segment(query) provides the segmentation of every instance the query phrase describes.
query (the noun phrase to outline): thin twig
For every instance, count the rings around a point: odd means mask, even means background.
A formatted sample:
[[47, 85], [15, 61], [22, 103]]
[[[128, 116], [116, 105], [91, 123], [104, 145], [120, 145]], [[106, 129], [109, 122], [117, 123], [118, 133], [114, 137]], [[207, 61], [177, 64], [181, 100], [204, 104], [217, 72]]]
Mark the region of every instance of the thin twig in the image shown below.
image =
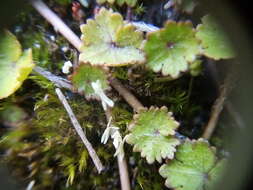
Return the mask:
[[[129, 176], [127, 164], [125, 157], [124, 156], [123, 160], [121, 159], [119, 155], [118, 154], [117, 159], [118, 165], [120, 177], [121, 185], [121, 190], [131, 190]], [[111, 109], [107, 109], [105, 113], [106, 113], [106, 116], [108, 123], [109, 121], [112, 116], [111, 111]]]
[[55, 75], [50, 72], [45, 70], [42, 68], [38, 66], [35, 66], [33, 70], [39, 74], [43, 76], [49, 80], [53, 83], [58, 87], [60, 88], [64, 88], [70, 90], [74, 89], [73, 88], [71, 84], [68, 80], [61, 77]]
[[206, 127], [205, 128], [204, 132], [202, 136], [203, 138], [208, 139], [211, 137], [217, 125], [217, 124], [219, 117], [220, 114], [223, 109], [224, 103], [227, 96], [227, 89], [224, 85], [221, 89], [221, 92], [219, 96], [216, 100], [212, 108], [211, 114], [210, 114], [211, 116]]
[[126, 101], [136, 112], [138, 112], [142, 109], [144, 108], [144, 107], [136, 97], [127, 89], [118, 81], [120, 80], [118, 80], [114, 78], [115, 79], [111, 79], [110, 83], [113, 87], [113, 88], [117, 90], [118, 92]]
[[130, 22], [132, 19], [132, 9], [129, 5], [127, 8], [126, 20]]
[[131, 24], [132, 24], [139, 30], [145, 32], [154, 32], [160, 29], [160, 28], [155, 26], [151, 24], [148, 24], [142, 21], [138, 21], [140, 22], [131, 22]]
[[206, 139], [210, 139], [217, 125], [217, 123], [219, 119], [219, 117], [223, 109], [225, 103], [226, 97], [227, 99], [228, 94], [232, 89], [232, 87], [231, 82], [234, 75], [233, 72], [231, 72], [227, 74], [229, 75], [227, 76], [226, 76], [224, 84], [221, 86], [220, 90], [220, 94], [219, 96], [212, 107], [212, 112], [211, 110], [210, 118], [204, 130], [202, 137]]
[[81, 127], [72, 110], [65, 97], [59, 88], [56, 88], [56, 94], [57, 94], [59, 99], [65, 108], [68, 114], [75, 129], [78, 134], [86, 147], [89, 153], [89, 154], [93, 161], [99, 173], [103, 170], [103, 166], [98, 156], [93, 148], [91, 144], [86, 137]]
[[[230, 113], [231, 118], [235, 121], [236, 126], [240, 128], [241, 129], [245, 128], [245, 125], [241, 116], [239, 112], [236, 111], [234, 106], [230, 100], [228, 100], [225, 102], [224, 109], [228, 110], [227, 111], [229, 115]], [[208, 65], [207, 63], [207, 68], [209, 73], [210, 73], [212, 79], [215, 84], [218, 85], [219, 81], [218, 77], [219, 78], [217, 69], [215, 64], [211, 63], [209, 63]]]
[[121, 186], [121, 190], [131, 190], [129, 178], [129, 175], [128, 171], [127, 164], [125, 157], [124, 156], [123, 160], [119, 157], [121, 156], [117, 156], [117, 160], [119, 169], [120, 176]]
[[82, 44], [79, 38], [75, 34], [60, 18], [44, 3], [40, 0], [30, 0], [30, 2], [35, 9], [49, 22], [52, 24], [55, 30], [60, 32], [76, 49], [80, 50], [81, 44]]

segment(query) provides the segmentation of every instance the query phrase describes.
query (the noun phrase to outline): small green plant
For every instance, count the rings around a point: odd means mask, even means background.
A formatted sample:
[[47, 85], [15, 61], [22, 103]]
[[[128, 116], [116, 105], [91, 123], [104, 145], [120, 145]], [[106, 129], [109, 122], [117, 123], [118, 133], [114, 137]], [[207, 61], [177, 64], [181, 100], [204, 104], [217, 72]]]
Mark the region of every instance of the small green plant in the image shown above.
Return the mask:
[[210, 147], [208, 142], [203, 140], [204, 139], [200, 139], [196, 141], [187, 140], [179, 146], [178, 146], [176, 154], [174, 160], [167, 164], [162, 165], [159, 171], [163, 177], [167, 178], [165, 183], [167, 187], [172, 188], [178, 190], [194, 190], [198, 189], [199, 190], [210, 189], [211, 186], [215, 184], [221, 175], [224, 169], [225, 165], [225, 160], [218, 161], [215, 155], [216, 151], [214, 147]]
[[145, 61], [145, 56], [143, 52], [139, 49], [143, 40], [142, 33], [136, 30], [134, 26], [130, 24], [124, 24], [122, 16], [118, 13], [114, 13], [104, 8], [103, 7], [95, 17], [95, 20], [88, 20], [86, 24], [81, 26], [83, 45], [81, 48], [82, 53], [80, 56], [80, 61], [84, 62], [88, 62], [93, 65], [115, 66], [119, 66], [131, 64], [142, 63]]
[[199, 51], [200, 46], [198, 41], [195, 37], [195, 31], [192, 26], [190, 22], [181, 23], [171, 22], [167, 22], [164, 27], [164, 28], [160, 30], [153, 33], [148, 34], [147, 41], [145, 45], [144, 50], [147, 56], [147, 66], [156, 72], [162, 71], [162, 75], [169, 75], [174, 78], [177, 78], [181, 72], [188, 70], [189, 64], [195, 60], [197, 55]]
[[174, 119], [172, 116], [172, 113], [169, 113], [166, 107], [162, 107], [161, 109], [152, 107], [148, 110], [143, 110], [138, 114], [134, 116], [134, 120], [129, 126], [130, 134], [126, 136], [126, 141], [130, 144], [134, 145], [133, 150], [141, 152], [142, 157], [146, 157], [148, 163], [151, 164], [156, 160], [161, 163], [163, 159], [167, 158], [172, 159], [174, 156], [174, 152], [176, 151], [175, 147], [181, 143], [174, 137], [175, 133], [175, 129], [180, 125]]
[[[79, 60], [73, 69], [73, 73], [69, 75], [68, 88], [77, 95], [72, 93], [68, 98], [82, 126], [86, 128], [86, 133], [95, 139], [102, 138], [104, 144], [111, 136], [116, 151], [115, 155], [120, 155], [121, 160], [125, 155], [123, 146], [125, 141], [132, 146], [134, 152], [140, 152], [141, 156], [146, 158], [148, 165], [156, 161], [163, 165], [159, 169], [160, 175], [166, 178], [165, 186], [178, 190], [201, 190], [208, 189], [217, 182], [223, 170], [226, 160], [216, 158], [216, 151], [205, 139], [193, 140], [180, 138], [180, 124], [171, 110], [177, 110], [179, 116], [182, 111], [182, 107], [189, 107], [190, 87], [188, 92], [178, 89], [177, 82], [190, 72], [192, 78], [201, 74], [203, 64], [202, 55], [215, 60], [233, 58], [235, 54], [227, 38], [217, 23], [209, 16], [204, 16], [201, 23], [195, 28], [189, 21], [183, 22], [167, 21], [163, 27], [152, 32], [142, 30], [132, 23], [123, 20], [123, 15], [102, 7], [92, 19], [87, 19], [85, 24], [80, 26], [82, 35]], [[29, 166], [29, 179], [39, 180], [38, 187], [50, 187], [50, 178], [54, 177], [58, 179], [64, 176], [66, 180], [66, 185], [59, 183], [62, 189], [67, 188], [79, 180], [78, 189], [86, 182], [81, 175], [86, 169], [93, 174], [85, 176], [95, 184], [101, 184], [104, 180], [104, 176], [96, 177], [88, 164], [88, 153], [86, 149], [82, 149], [80, 141], [76, 138], [67, 114], [63, 109], [54, 93], [52, 84], [35, 75], [28, 77], [45, 93], [37, 92], [36, 101], [33, 110], [35, 117], [27, 123], [23, 122], [19, 127], [14, 128], [1, 139], [0, 144], [11, 151], [14, 156], [26, 157], [25, 161], [19, 158], [20, 162]], [[10, 96], [19, 88], [31, 72], [34, 67], [31, 50], [21, 51], [21, 46], [14, 35], [5, 30], [1, 33], [0, 40], [0, 99]], [[129, 92], [117, 83], [116, 77], [128, 85], [139, 82], [142, 93], [137, 94], [147, 102], [147, 94], [144, 98], [143, 92], [157, 93], [161, 101], [158, 105], [152, 106], [148, 109], [141, 105], [130, 104], [137, 113], [131, 112], [129, 106], [123, 103], [118, 95], [110, 87], [110, 83], [128, 102], [132, 97], [125, 97]], [[130, 7], [135, 7], [137, 0], [97, 0], [98, 4], [108, 3], [112, 7], [113, 2], [120, 6], [126, 4]], [[100, 127], [93, 127], [99, 125], [106, 126], [102, 110], [91, 99], [100, 100], [107, 115], [111, 114], [104, 135]], [[109, 164], [113, 154], [106, 154], [101, 145], [94, 140], [99, 155]], [[186, 12], [190, 12], [195, 5], [194, 1], [174, 1], [186, 5]], [[167, 87], [174, 90], [175, 97], [170, 97], [174, 93], [160, 94]], [[142, 179], [138, 177], [137, 181], [141, 184]], [[175, 86], [168, 87], [173, 81]], [[37, 140], [33, 141], [32, 136], [36, 136]], [[95, 188], [90, 183], [88, 188]], [[84, 95], [87, 100], [79, 97]], [[51, 167], [55, 163], [57, 167]], [[36, 161], [32, 160], [38, 157]], [[144, 23], [145, 27], [149, 26]], [[13, 107], [18, 108], [15, 104]]]
[[92, 83], [98, 81], [99, 81], [103, 90], [107, 90], [109, 87], [107, 79], [106, 71], [99, 67], [92, 66], [88, 64], [80, 64], [76, 69], [74, 73], [71, 77], [71, 80], [77, 92], [85, 94], [85, 95], [87, 99], [92, 98], [90, 97], [96, 98], [95, 92], [92, 86]]

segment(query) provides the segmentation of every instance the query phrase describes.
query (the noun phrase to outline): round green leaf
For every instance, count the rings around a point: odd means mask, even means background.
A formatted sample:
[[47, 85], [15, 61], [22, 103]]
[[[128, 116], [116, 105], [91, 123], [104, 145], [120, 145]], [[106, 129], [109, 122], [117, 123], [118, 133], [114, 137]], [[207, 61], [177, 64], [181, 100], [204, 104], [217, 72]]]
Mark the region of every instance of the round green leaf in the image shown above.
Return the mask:
[[109, 88], [107, 80], [107, 75], [105, 70], [99, 67], [91, 66], [92, 65], [82, 63], [75, 69], [74, 73], [71, 77], [72, 82], [76, 90], [80, 93], [84, 93], [87, 99], [92, 98], [97, 98], [91, 84], [92, 82], [96, 82], [98, 79], [100, 82], [101, 86], [103, 90], [107, 90]]
[[147, 63], [148, 67], [152, 69], [155, 73], [161, 71], [163, 75], [169, 75], [173, 78], [177, 78], [180, 73], [188, 70], [188, 63], [195, 60], [196, 56], [199, 52], [199, 41], [195, 37], [195, 31], [192, 26], [191, 22], [178, 22], [180, 23], [172, 22], [167, 22], [164, 27], [164, 28], [154, 32], [148, 34], [148, 37], [144, 47], [144, 51], [146, 52], [147, 58]]
[[119, 66], [137, 63], [144, 63], [145, 59], [144, 53], [139, 49], [143, 40], [142, 33], [136, 30], [132, 25], [128, 24], [124, 24], [122, 16], [120, 14], [109, 11], [104, 8], [102, 8], [99, 13], [95, 16], [95, 20], [89, 19], [86, 24], [81, 26], [83, 45], [81, 48], [82, 53], [80, 55], [79, 59], [83, 62], [87, 62], [93, 65]]
[[148, 111], [147, 109], [141, 111], [140, 113], [134, 116], [134, 120], [129, 127], [131, 134], [127, 135], [126, 140], [129, 144], [134, 145], [133, 150], [141, 152], [142, 157], [146, 157], [148, 163], [152, 163], [156, 160], [161, 163], [162, 158], [167, 158], [172, 159], [176, 150], [175, 147], [181, 142], [172, 136], [175, 134], [175, 131], [179, 124], [175, 121], [170, 112], [168, 112], [166, 107], [158, 108], [151, 107]]
[[202, 20], [203, 24], [198, 25], [197, 30], [196, 37], [201, 40], [201, 42], [203, 50], [203, 54], [207, 56], [216, 60], [223, 59], [233, 58], [235, 55], [234, 50], [233, 52], [232, 46], [228, 38], [222, 29], [215, 21], [211, 16], [207, 15], [202, 18]]
[[162, 165], [159, 171], [161, 175], [165, 178], [167, 178], [165, 183], [167, 187], [172, 188], [176, 190], [206, 190], [206, 187], [215, 182], [219, 179], [221, 172], [221, 162], [218, 162], [215, 155], [216, 151], [211, 147], [210, 147], [208, 142], [201, 139], [197, 140], [199, 141], [194, 141], [186, 140], [185, 143], [178, 146], [177, 151], [173, 160], [167, 164]]

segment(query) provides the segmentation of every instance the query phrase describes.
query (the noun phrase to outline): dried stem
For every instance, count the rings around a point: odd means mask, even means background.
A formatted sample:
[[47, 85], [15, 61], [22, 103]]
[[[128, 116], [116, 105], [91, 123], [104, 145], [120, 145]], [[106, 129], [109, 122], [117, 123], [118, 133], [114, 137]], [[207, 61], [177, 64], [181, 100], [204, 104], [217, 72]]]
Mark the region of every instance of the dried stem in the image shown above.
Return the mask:
[[[237, 126], [241, 129], [245, 128], [245, 125], [241, 116], [240, 113], [239, 113], [236, 111], [234, 106], [231, 101], [227, 100], [225, 103], [224, 108], [225, 109], [227, 110], [228, 114], [230, 114], [231, 117], [234, 121], [236, 125]], [[211, 77], [214, 82], [214, 83], [218, 85], [219, 82], [218, 77], [219, 79], [217, 68], [216, 70], [216, 65], [212, 63], [210, 64], [211, 63], [207, 64], [207, 68], [209, 72], [211, 75]]]
[[[123, 160], [121, 159], [119, 155], [118, 154], [117, 159], [118, 165], [120, 177], [121, 185], [121, 190], [131, 190], [129, 176], [127, 164], [125, 157], [124, 156]], [[108, 123], [111, 117], [112, 117], [111, 110], [109, 109], [107, 109], [105, 113], [106, 113], [106, 116]]]
[[127, 8], [126, 20], [129, 21], [133, 20], [132, 19], [132, 9], [129, 5]]
[[99, 173], [103, 170], [103, 166], [98, 156], [93, 148], [91, 144], [86, 137], [81, 127], [72, 110], [65, 97], [59, 88], [56, 88], [56, 94], [57, 94], [60, 101], [61, 101], [67, 112], [76, 131], [80, 137], [87, 149], [89, 153], [89, 154], [93, 161]]
[[117, 155], [117, 159], [119, 170], [120, 176], [121, 186], [121, 190], [131, 190], [130, 184], [128, 171], [126, 159], [124, 157], [122, 161], [121, 158], [118, 156]]
[[206, 126], [203, 134], [202, 137], [206, 139], [210, 139], [217, 125], [217, 123], [219, 119], [219, 117], [222, 111], [227, 97], [232, 88], [231, 82], [234, 75], [233, 72], [231, 72], [227, 74], [229, 75], [227, 76], [226, 76], [224, 84], [221, 86], [220, 90], [220, 94], [219, 96], [212, 107], [211, 115], [207, 125]]
[[116, 79], [111, 79], [110, 83], [113, 87], [113, 88], [117, 90], [118, 92], [126, 101], [136, 112], [139, 112], [141, 108], [142, 110], [144, 107], [134, 95], [120, 83], [120, 81]]
[[204, 132], [202, 136], [203, 138], [208, 139], [211, 137], [215, 129], [216, 128], [220, 113], [222, 112], [225, 100], [227, 96], [227, 88], [224, 86], [222, 86], [221, 91], [219, 96], [216, 100], [212, 108], [211, 115], [211, 116], [206, 127], [205, 128]]
[[75, 34], [60, 18], [44, 3], [40, 0], [30, 0], [30, 2], [35, 9], [49, 22], [51, 23], [55, 30], [60, 32], [76, 49], [80, 50], [81, 44], [82, 44], [79, 38]]
[[145, 22], [140, 21], [138, 22], [131, 22], [131, 24], [132, 24], [139, 30], [145, 32], [154, 32], [160, 29], [159, 27], [153, 26], [155, 25], [145, 23]]
[[58, 87], [60, 88], [64, 88], [70, 90], [74, 89], [73, 88], [71, 84], [68, 80], [61, 77], [55, 75], [50, 72], [45, 70], [42, 68], [38, 66], [35, 66], [33, 70], [39, 74], [43, 76], [49, 80], [53, 83]]

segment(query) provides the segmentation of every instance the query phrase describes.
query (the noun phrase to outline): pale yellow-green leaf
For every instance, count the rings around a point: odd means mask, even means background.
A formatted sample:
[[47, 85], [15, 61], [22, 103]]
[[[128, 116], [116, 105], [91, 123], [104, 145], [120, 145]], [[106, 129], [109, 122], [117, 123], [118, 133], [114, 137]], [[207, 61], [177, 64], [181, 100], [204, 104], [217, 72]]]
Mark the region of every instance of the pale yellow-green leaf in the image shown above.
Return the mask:
[[141, 152], [141, 156], [146, 158], [148, 163], [152, 163], [156, 160], [161, 163], [162, 158], [167, 158], [172, 159], [176, 150], [176, 146], [180, 143], [179, 140], [174, 137], [175, 131], [179, 124], [174, 119], [171, 114], [166, 107], [158, 108], [151, 107], [149, 110], [143, 110], [138, 114], [134, 116], [134, 121], [129, 125], [131, 133], [127, 135], [126, 140], [128, 143], [134, 146], [133, 150], [136, 151]]
[[30, 49], [25, 51], [21, 57], [15, 62], [4, 60], [6, 61], [0, 62], [0, 99], [5, 98], [12, 94], [22, 85], [23, 81], [27, 78], [29, 74], [32, 70], [34, 66], [32, 59], [32, 50]]
[[80, 61], [89, 63], [92, 65], [119, 66], [137, 63], [143, 63], [145, 60], [145, 55], [140, 49], [141, 44], [143, 40], [143, 34], [136, 30], [133, 26], [129, 24], [125, 24], [121, 15], [117, 13], [113, 13], [112, 11], [102, 8], [96, 16], [94, 20], [89, 19], [86, 24], [81, 26], [81, 30], [83, 34], [81, 38], [82, 38], [83, 44], [81, 48]]
[[10, 32], [6, 30], [2, 31], [0, 31], [0, 64], [6, 64], [9, 62], [14, 62], [18, 60], [22, 53], [21, 46], [20, 44], [14, 35]]

